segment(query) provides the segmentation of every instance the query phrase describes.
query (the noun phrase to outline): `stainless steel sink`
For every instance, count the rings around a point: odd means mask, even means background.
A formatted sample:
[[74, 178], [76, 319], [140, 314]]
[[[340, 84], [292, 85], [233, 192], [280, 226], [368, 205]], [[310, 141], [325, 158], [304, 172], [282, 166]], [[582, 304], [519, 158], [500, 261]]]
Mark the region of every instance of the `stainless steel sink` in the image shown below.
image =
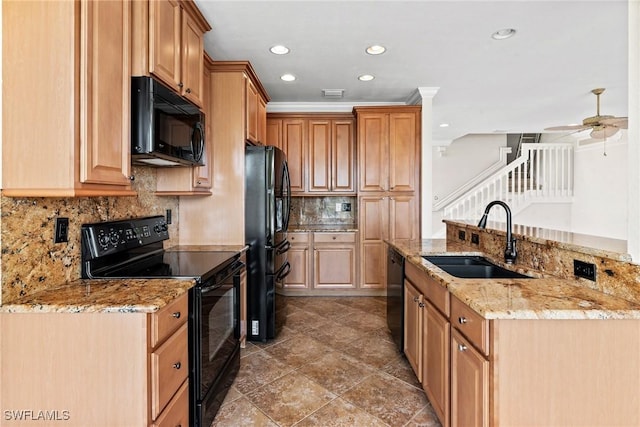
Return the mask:
[[460, 278], [480, 278], [484, 279], [505, 278], [532, 278], [526, 275], [509, 270], [494, 264], [486, 258], [479, 256], [449, 255], [440, 255], [438, 256], [424, 256], [422, 257], [451, 275]]

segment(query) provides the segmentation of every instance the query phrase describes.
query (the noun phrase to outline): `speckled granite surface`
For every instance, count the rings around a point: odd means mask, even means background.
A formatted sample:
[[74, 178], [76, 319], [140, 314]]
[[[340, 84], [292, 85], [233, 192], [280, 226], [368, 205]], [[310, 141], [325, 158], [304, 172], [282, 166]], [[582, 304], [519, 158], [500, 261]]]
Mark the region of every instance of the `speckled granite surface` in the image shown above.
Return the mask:
[[58, 287], [45, 289], [22, 298], [18, 302], [0, 305], [0, 312], [17, 313], [50, 312], [73, 313], [89, 312], [146, 313], [155, 312], [186, 292], [196, 283], [192, 280], [164, 279], [100, 279], [84, 280], [80, 279]]
[[490, 253], [483, 252], [459, 243], [448, 243], [443, 239], [437, 240], [418, 240], [414, 241], [398, 240], [386, 242], [398, 249], [408, 260], [419, 267], [467, 305], [487, 319], [640, 319], [640, 304], [615, 295], [607, 294], [583, 285], [579, 280], [557, 277], [517, 264], [509, 268], [535, 277], [528, 279], [463, 279], [452, 276], [425, 260], [419, 255], [451, 253], [486, 256], [499, 265], [506, 266]]
[[353, 224], [290, 224], [288, 230], [290, 232], [353, 232], [357, 231], [357, 225]]

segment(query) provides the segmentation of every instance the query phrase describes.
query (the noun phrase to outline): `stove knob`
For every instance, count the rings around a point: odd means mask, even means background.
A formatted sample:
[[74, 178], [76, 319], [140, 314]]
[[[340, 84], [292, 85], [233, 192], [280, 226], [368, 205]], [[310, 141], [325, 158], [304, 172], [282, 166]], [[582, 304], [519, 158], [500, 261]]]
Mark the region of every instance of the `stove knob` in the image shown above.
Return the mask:
[[109, 236], [103, 234], [98, 237], [98, 241], [99, 245], [106, 248], [108, 246], [109, 242]]
[[116, 245], [118, 244], [118, 236], [116, 232], [112, 232], [109, 239], [110, 243], [115, 246]]

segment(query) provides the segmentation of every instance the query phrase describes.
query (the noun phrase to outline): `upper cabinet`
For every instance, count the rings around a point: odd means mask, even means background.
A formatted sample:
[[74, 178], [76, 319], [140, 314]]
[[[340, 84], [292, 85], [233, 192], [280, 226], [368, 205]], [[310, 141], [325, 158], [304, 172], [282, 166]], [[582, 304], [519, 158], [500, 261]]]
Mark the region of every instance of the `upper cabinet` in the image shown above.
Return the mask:
[[135, 195], [130, 183], [130, 114], [131, 2], [99, 2], [82, 0], [77, 2], [4, 2], [2, 30], [3, 48], [3, 142], [2, 147], [3, 195], [19, 197], [47, 197]]
[[280, 147], [287, 155], [292, 183], [292, 192], [302, 195], [354, 195], [356, 191], [355, 180], [355, 146], [354, 119], [351, 114], [328, 115], [324, 114], [270, 114], [267, 123], [267, 144]]
[[198, 106], [203, 107], [204, 35], [211, 28], [192, 0], [156, 0], [146, 1], [133, 1], [133, 52], [132, 61], [133, 75], [153, 75]]
[[419, 187], [420, 171], [419, 165], [420, 159], [420, 106], [401, 107], [356, 107], [354, 110], [356, 114], [358, 131], [359, 181], [359, 191], [392, 192], [414, 192]]

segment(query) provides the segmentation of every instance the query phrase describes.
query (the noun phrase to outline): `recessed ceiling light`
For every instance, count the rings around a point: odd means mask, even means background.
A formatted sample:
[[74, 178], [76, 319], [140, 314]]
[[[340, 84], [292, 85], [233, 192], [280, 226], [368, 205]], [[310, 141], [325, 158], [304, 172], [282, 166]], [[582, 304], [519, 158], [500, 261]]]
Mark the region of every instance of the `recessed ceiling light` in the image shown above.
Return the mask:
[[449, 124], [447, 123], [441, 123], [439, 126], [439, 127], [444, 128], [449, 127]]
[[496, 40], [500, 40], [507, 39], [515, 35], [516, 31], [515, 29], [511, 28], [507, 28], [496, 31], [491, 36], [491, 37]]
[[373, 45], [366, 48], [366, 53], [370, 54], [371, 55], [379, 55], [385, 52], [386, 50], [387, 49], [383, 46], [379, 45]]
[[361, 75], [357, 78], [361, 81], [370, 81], [374, 79], [375, 77], [373, 75], [367, 74], [363, 74], [365, 75]]
[[290, 49], [283, 45], [276, 45], [274, 46], [273, 46], [269, 49], [271, 53], [278, 55], [284, 55], [288, 53], [289, 53]]
[[281, 80], [289, 82], [292, 81], [296, 80], [296, 77], [292, 74], [285, 74], [280, 77], [281, 79]]

